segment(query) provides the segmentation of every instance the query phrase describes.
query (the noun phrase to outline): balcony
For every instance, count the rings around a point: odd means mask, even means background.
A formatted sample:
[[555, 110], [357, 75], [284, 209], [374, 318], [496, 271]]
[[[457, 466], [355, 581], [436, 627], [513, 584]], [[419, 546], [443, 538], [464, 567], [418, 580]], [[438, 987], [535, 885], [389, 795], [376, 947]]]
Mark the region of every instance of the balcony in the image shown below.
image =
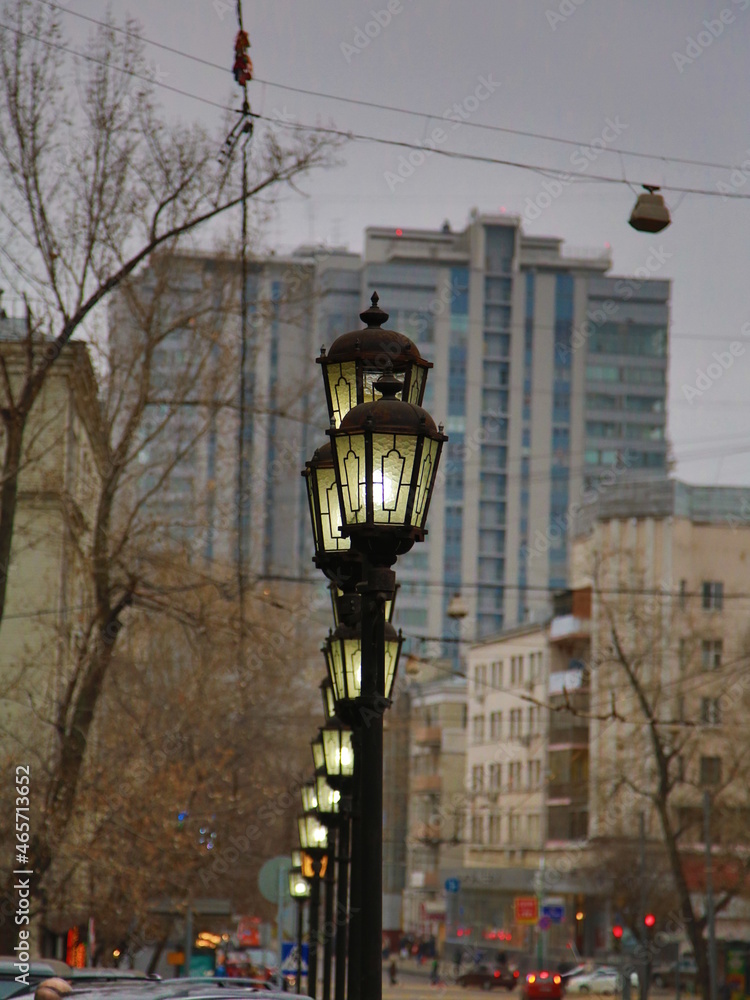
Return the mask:
[[412, 777], [411, 782], [412, 791], [416, 793], [440, 793], [442, 785], [442, 775], [434, 774], [429, 775], [419, 775]]
[[568, 641], [589, 638], [591, 633], [591, 623], [589, 618], [580, 618], [571, 614], [554, 617], [550, 624], [550, 642]]
[[548, 739], [550, 747], [561, 744], [568, 746], [583, 747], [588, 747], [589, 743], [589, 730], [588, 725], [574, 724], [562, 725], [554, 726], [550, 724]]
[[426, 747], [440, 747], [442, 739], [442, 729], [438, 726], [417, 727], [414, 732], [414, 742], [415, 746]]

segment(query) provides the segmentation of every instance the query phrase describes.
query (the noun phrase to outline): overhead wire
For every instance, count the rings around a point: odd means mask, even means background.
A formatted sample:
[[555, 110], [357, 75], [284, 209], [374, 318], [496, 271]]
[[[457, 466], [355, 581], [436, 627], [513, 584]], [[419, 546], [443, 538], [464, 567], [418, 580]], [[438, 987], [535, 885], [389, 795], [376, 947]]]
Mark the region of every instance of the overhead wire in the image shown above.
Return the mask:
[[[397, 106], [284, 84], [254, 76], [255, 82], [277, 89], [328, 100], [427, 119], [444, 120], [444, 116], [428, 111]], [[213, 69], [226, 73], [226, 67], [212, 61], [139, 34], [70, 9], [52, 0], [39, 0], [49, 7], [72, 16], [140, 40], [146, 44]], [[644, 152], [613, 146], [597, 147], [597, 151], [624, 156], [657, 160], [670, 163], [728, 170], [735, 169], [735, 165], [712, 161]], [[475, 129], [514, 135], [576, 147], [588, 147], [591, 142], [485, 123], [465, 121], [460, 124]], [[623, 180], [627, 183], [623, 172]]]
[[[560, 177], [580, 183], [596, 182], [629, 186], [633, 182], [645, 187], [649, 181], [632, 182], [610, 175], [588, 173], [583, 177], [571, 176], [570, 171], [528, 162], [444, 149], [435, 146], [430, 152], [440, 157], [497, 166], [504, 166], [553, 177]], [[105, 65], [114, 70], [177, 94], [195, 100], [226, 112], [237, 111], [220, 103], [155, 79], [151, 76], [122, 66], [112, 66], [103, 60], [63, 45], [0, 22], [0, 28], [98, 65]], [[269, 116], [253, 113], [251, 117], [279, 128], [329, 136], [346, 140], [368, 142], [395, 148], [402, 148], [425, 153], [425, 148], [419, 144], [392, 138], [380, 137], [338, 128], [284, 121]], [[738, 191], [726, 192], [715, 189], [693, 187], [671, 184], [662, 184], [662, 190], [677, 193], [690, 194], [706, 197], [740, 200], [750, 200], [750, 194]]]

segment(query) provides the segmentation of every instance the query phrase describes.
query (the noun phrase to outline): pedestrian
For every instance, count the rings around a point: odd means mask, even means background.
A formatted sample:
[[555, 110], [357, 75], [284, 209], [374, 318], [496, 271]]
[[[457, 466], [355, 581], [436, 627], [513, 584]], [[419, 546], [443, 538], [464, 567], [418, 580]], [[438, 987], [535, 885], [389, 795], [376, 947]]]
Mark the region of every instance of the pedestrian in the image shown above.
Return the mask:
[[434, 958], [431, 966], [430, 977], [430, 981], [431, 985], [438, 985], [439, 981], [439, 966], [438, 959]]
[[397, 985], [397, 964], [395, 958], [391, 960], [389, 967], [389, 976], [391, 985]]

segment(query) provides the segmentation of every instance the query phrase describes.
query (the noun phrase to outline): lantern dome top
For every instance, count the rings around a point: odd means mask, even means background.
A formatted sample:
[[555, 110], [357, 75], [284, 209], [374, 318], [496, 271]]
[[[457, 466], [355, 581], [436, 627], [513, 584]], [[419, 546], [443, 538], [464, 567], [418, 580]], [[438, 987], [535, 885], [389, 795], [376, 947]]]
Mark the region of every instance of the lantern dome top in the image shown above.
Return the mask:
[[422, 434], [442, 440], [448, 440], [443, 434], [443, 426], [437, 427], [429, 412], [418, 405], [383, 396], [373, 403], [362, 403], [352, 408], [344, 417], [340, 426], [340, 433], [346, 433], [371, 427], [379, 433], [410, 434]]
[[434, 364], [422, 357], [416, 345], [406, 335], [394, 330], [382, 328], [390, 315], [378, 306], [378, 294], [374, 291], [371, 301], [371, 306], [359, 315], [366, 325], [365, 329], [354, 330], [340, 335], [332, 344], [327, 353], [323, 347], [317, 363], [332, 364], [355, 360], [384, 369], [386, 361], [390, 361], [396, 371], [402, 370], [406, 365], [415, 363], [423, 368], [432, 368]]

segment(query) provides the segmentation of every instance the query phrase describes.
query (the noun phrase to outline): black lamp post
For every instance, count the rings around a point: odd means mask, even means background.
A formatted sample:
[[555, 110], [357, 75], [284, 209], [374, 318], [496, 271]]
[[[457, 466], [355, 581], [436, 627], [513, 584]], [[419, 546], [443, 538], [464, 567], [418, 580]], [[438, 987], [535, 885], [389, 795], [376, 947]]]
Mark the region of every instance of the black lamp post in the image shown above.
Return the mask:
[[341, 793], [330, 785], [325, 774], [325, 765], [322, 740], [319, 735], [312, 743], [314, 760], [321, 761], [321, 769], [316, 775], [315, 781], [317, 802], [317, 814], [320, 821], [327, 827], [328, 833], [329, 862], [325, 876], [324, 922], [323, 935], [323, 989], [322, 1000], [331, 1000], [331, 976], [334, 939], [334, 882], [335, 870], [333, 862], [337, 855], [337, 838]]
[[292, 867], [289, 874], [289, 889], [290, 895], [295, 901], [297, 905], [297, 939], [296, 943], [297, 951], [296, 994], [300, 995], [301, 991], [302, 963], [302, 945], [303, 911], [305, 902], [310, 896], [310, 883], [302, 874], [300, 857], [300, 866]]
[[[347, 924], [346, 920], [349, 885], [350, 820], [352, 811], [352, 794], [354, 779], [354, 750], [351, 730], [334, 717], [329, 717], [320, 732], [324, 753], [324, 764], [328, 782], [331, 787], [340, 791], [338, 835], [338, 852], [335, 953], [336, 957], [335, 1000], [344, 1000], [346, 992], [347, 970], [346, 958], [347, 948]], [[332, 694], [332, 686], [327, 688]]]
[[[306, 470], [316, 548], [316, 564], [346, 593], [359, 593], [361, 606], [360, 623], [341, 615], [325, 649], [337, 715], [354, 726], [355, 829], [352, 846], [351, 916], [361, 910], [359, 935], [351, 931], [349, 950], [349, 1000], [380, 1000], [382, 989], [381, 962], [382, 932], [382, 804], [383, 710], [390, 704], [389, 697], [396, 671], [401, 640], [387, 621], [386, 606], [395, 596], [395, 575], [390, 566], [425, 535], [426, 518], [445, 436], [421, 405], [430, 363], [421, 358], [415, 345], [401, 333], [381, 328], [389, 316], [379, 308], [376, 292], [370, 308], [360, 315], [367, 329], [344, 334], [321, 357], [330, 422], [331, 455], [320, 448]], [[338, 495], [338, 509], [332, 496], [330, 462]]]
[[321, 866], [328, 851], [328, 832], [326, 826], [321, 823], [314, 812], [305, 812], [298, 820], [300, 844], [304, 853], [311, 859], [311, 885], [309, 931], [308, 977], [308, 995], [315, 1000], [317, 988], [317, 958], [319, 919], [320, 885]]
[[[361, 719], [358, 735], [361, 746], [362, 795], [361, 800], [362, 875], [361, 897], [368, 902], [362, 913], [361, 1000], [380, 1000], [382, 993], [382, 785], [383, 741], [382, 714], [390, 702], [386, 693], [388, 674], [385, 604], [395, 593], [395, 575], [391, 567], [399, 556], [425, 537], [426, 519], [445, 436], [427, 412], [419, 406], [396, 398], [405, 386], [391, 373], [381, 376], [373, 386], [382, 398], [353, 407], [336, 427], [329, 429], [340, 497], [343, 537], [351, 537], [353, 547], [363, 554], [363, 580], [358, 589], [362, 597], [360, 672], [360, 691], [356, 700]], [[357, 687], [356, 657], [350, 657], [346, 681]], [[337, 664], [337, 642], [332, 642], [332, 661]], [[336, 676], [332, 676], [336, 693]]]

